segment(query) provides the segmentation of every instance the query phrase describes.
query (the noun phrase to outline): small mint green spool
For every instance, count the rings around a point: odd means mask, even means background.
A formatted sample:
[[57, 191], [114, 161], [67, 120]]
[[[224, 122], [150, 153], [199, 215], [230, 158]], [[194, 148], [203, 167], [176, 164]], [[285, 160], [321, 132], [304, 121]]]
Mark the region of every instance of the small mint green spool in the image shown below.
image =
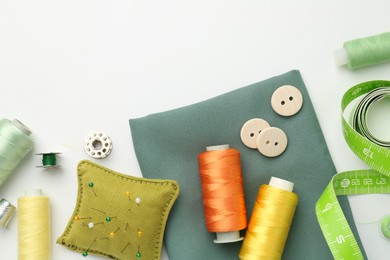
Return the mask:
[[335, 56], [336, 60], [339, 65], [346, 65], [348, 69], [352, 69], [351, 70], [363, 67], [384, 63], [390, 61], [390, 32], [386, 32], [384, 33], [364, 38], [359, 38], [354, 40], [348, 41], [343, 44], [343, 49], [337, 50], [335, 52]]

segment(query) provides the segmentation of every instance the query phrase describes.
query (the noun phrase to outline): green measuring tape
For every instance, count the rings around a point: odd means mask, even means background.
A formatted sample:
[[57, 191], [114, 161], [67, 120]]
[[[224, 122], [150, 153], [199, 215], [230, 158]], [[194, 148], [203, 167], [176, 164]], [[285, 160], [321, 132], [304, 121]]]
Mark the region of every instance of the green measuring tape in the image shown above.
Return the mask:
[[[352, 231], [337, 200], [337, 196], [342, 195], [373, 194], [383, 194], [390, 193], [390, 152], [388, 143], [374, 137], [370, 132], [367, 126], [366, 119], [367, 113], [371, 104], [382, 99], [390, 94], [390, 81], [370, 81], [354, 86], [345, 93], [342, 100], [342, 125], [344, 137], [351, 150], [364, 162], [372, 168], [371, 170], [358, 170], [339, 173], [334, 176], [317, 202], [316, 207], [316, 213], [321, 228], [328, 245], [335, 259], [354, 260], [364, 259], [363, 255], [360, 249]], [[365, 95], [356, 108], [353, 119], [352, 127], [344, 117], [344, 110], [355, 100]], [[389, 229], [389, 225], [381, 228]]]

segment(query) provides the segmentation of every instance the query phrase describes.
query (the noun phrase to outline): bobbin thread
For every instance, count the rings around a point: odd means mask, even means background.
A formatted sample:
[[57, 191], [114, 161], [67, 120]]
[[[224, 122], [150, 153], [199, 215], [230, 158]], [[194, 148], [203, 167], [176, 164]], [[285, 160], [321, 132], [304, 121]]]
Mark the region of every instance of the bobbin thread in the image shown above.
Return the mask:
[[240, 241], [244, 238], [240, 236], [239, 231], [247, 227], [246, 211], [241, 170], [240, 155], [239, 151], [235, 149], [229, 148], [229, 145], [221, 145], [219, 146], [211, 146], [206, 148], [206, 152], [199, 154], [198, 159], [201, 182], [202, 187], [203, 203], [205, 215], [206, 227], [209, 232], [216, 232], [216, 236], [215, 243], [228, 243]]
[[41, 155], [42, 157], [42, 164], [35, 167], [42, 168], [56, 168], [61, 166], [59, 165], [57, 165], [57, 155], [61, 154], [58, 152], [51, 152], [49, 153], [38, 153], [35, 155]]

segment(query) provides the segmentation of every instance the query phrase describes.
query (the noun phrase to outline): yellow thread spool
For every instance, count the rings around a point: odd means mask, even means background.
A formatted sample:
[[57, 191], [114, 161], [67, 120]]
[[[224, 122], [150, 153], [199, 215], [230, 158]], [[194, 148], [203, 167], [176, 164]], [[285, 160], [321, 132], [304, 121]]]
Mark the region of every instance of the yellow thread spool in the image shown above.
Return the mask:
[[42, 190], [26, 190], [26, 196], [19, 198], [18, 203], [18, 243], [19, 241], [18, 256], [19, 260], [50, 260], [50, 211], [49, 198], [42, 195]]
[[294, 184], [288, 181], [273, 177], [272, 176], [269, 185], [263, 185], [260, 187], [253, 211], [243, 243], [239, 255], [240, 260], [266, 260], [281, 259], [294, 214], [298, 201], [298, 196], [292, 192]]

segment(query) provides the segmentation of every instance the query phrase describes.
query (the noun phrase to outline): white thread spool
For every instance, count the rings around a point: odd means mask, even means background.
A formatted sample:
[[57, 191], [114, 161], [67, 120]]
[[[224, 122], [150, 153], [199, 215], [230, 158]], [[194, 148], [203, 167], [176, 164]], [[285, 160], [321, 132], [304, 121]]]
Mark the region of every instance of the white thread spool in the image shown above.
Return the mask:
[[[231, 231], [229, 232], [216, 232], [216, 238], [214, 241], [214, 243], [230, 243], [235, 242], [242, 241], [244, 238], [240, 236], [240, 231]], [[227, 144], [222, 145], [210, 146], [206, 147], [206, 151], [226, 150], [230, 148], [231, 147]]]

